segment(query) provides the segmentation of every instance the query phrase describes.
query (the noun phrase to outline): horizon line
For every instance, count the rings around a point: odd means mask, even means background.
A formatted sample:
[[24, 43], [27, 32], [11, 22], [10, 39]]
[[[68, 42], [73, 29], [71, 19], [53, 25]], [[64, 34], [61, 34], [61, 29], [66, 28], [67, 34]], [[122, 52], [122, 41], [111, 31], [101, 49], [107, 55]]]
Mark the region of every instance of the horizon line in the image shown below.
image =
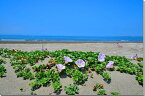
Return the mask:
[[55, 37], [53, 36], [60, 37], [58, 36], [63, 37], [61, 36], [66, 37], [143, 37], [143, 35], [141, 36], [129, 36], [125, 35], [119, 36], [74, 36], [70, 35], [66, 36], [67, 35], [63, 36], [65, 35], [21, 35], [17, 34], [19, 35], [13, 34], [0, 34], [0, 36], [4, 35], [11, 36], [50, 36]]

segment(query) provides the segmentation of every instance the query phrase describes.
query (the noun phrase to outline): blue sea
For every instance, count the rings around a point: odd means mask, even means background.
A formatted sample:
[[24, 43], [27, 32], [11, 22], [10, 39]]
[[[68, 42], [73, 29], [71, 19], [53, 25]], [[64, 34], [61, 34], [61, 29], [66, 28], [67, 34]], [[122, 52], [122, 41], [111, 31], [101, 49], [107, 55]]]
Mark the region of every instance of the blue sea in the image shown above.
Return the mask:
[[117, 41], [132, 42], [143, 42], [143, 37], [141, 36], [135, 36], [137, 37], [133, 36], [106, 36], [108, 37], [104, 36], [34, 36], [18, 35], [0, 35], [0, 41]]

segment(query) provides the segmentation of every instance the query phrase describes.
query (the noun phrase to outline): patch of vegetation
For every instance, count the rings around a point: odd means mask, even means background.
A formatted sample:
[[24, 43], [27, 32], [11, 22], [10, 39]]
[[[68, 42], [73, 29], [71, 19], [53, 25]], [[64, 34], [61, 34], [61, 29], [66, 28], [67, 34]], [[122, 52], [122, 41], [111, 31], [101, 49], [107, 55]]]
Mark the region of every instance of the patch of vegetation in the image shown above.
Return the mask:
[[61, 86], [60, 82], [53, 82], [52, 85], [53, 89], [54, 87], [54, 92], [57, 92], [61, 87]]
[[75, 82], [80, 84], [85, 82], [87, 80], [88, 76], [87, 74], [83, 74], [83, 73], [77, 70], [74, 70], [73, 75], [72, 73], [73, 79]]
[[120, 95], [120, 93], [118, 92], [111, 92], [111, 95]]
[[0, 76], [1, 78], [5, 76], [6, 76], [6, 68], [2, 65], [0, 65]]
[[97, 91], [99, 89], [103, 89], [104, 87], [104, 85], [103, 84], [95, 83], [97, 84], [93, 87], [93, 91]]
[[109, 81], [111, 80], [111, 75], [109, 73], [105, 72], [103, 72], [102, 75], [104, 79], [104, 80]]
[[[44, 49], [40, 50], [30, 51], [30, 52], [13, 49], [0, 48], [0, 53], [1, 57], [6, 58], [10, 58], [10, 61], [11, 65], [15, 71], [17, 77], [21, 77], [25, 80], [30, 79], [30, 80], [34, 79], [34, 81], [29, 84], [32, 88], [34, 91], [42, 86], [46, 87], [52, 83], [53, 89], [54, 87], [54, 92], [57, 92], [61, 87], [60, 79], [62, 74], [71, 77], [75, 84], [83, 84], [88, 78], [88, 71], [89, 73], [93, 71], [94, 71], [98, 74], [102, 75], [102, 76], [106, 82], [107, 80], [107, 82], [111, 80], [111, 75], [105, 71], [109, 68], [105, 66], [107, 66], [108, 62], [114, 62], [112, 66], [114, 66], [108, 70], [112, 71], [119, 71], [123, 73], [127, 73], [132, 75], [136, 75], [136, 79], [140, 85], [143, 85], [143, 58], [141, 57], [136, 58], [136, 60], [140, 62], [136, 64], [135, 64], [130, 61], [131, 59], [124, 56], [110, 56], [103, 54], [99, 52], [94, 52], [90, 51], [90, 52], [75, 51], [71, 51], [67, 49], [57, 50], [53, 52], [48, 51]], [[69, 85], [71, 86], [65, 87], [65, 89], [67, 94], [77, 94], [78, 90], [77, 85]], [[103, 88], [102, 84], [97, 83], [94, 87], [93, 90], [98, 92], [97, 94], [103, 95], [107, 93], [106, 92]], [[6, 70], [4, 66], [0, 65], [0, 75], [1, 77], [5, 76]], [[35, 65], [39, 61], [41, 61], [45, 59], [45, 58], [49, 58], [49, 60], [47, 64]], [[5, 63], [5, 59], [0, 59], [0, 64]], [[26, 66], [30, 65], [31, 67], [29, 68]], [[60, 63], [61, 66], [57, 67]], [[99, 57], [102, 55], [104, 57]], [[114, 93], [112, 94], [116, 94], [118, 93]]]
[[106, 90], [102, 89], [100, 89], [97, 93], [97, 95], [107, 95], [106, 92]]
[[0, 64], [4, 63], [5, 65], [6, 61], [4, 59], [0, 59]]
[[25, 69], [18, 72], [16, 74], [17, 77], [23, 77], [24, 80], [29, 79], [31, 80], [34, 79], [34, 75], [30, 72], [30, 68], [25, 68]]
[[64, 88], [66, 92], [66, 94], [70, 95], [74, 95], [79, 93], [79, 89], [77, 85], [73, 84], [68, 85], [70, 86], [65, 86]]
[[144, 61], [143, 60], [143, 58], [142, 57], [138, 57], [136, 60], [140, 62]]

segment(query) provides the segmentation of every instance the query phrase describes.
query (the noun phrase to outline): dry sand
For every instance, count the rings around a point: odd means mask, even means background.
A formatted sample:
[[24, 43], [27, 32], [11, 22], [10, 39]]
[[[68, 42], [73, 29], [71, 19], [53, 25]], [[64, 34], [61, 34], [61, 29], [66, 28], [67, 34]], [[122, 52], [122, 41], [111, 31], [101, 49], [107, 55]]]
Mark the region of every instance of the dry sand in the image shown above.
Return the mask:
[[[22, 50], [27, 51], [37, 50], [43, 48], [41, 47], [46, 48], [51, 51], [53, 51], [61, 49], [66, 49], [80, 51], [89, 51], [100, 52], [108, 55], [125, 56], [129, 58], [133, 55], [137, 54], [142, 57], [143, 57], [143, 43], [52, 43], [36, 44], [38, 43], [31, 44], [27, 43], [25, 44], [21, 43], [17, 44], [12, 43], [14, 44], [9, 43], [11, 44], [0, 44], [0, 48], [8, 48], [13, 49], [13, 48]], [[93, 73], [93, 78], [88, 77], [88, 81], [86, 81], [84, 86], [80, 85], [79, 86], [79, 95], [96, 95], [96, 92], [93, 92], [92, 89], [96, 82], [104, 84], [104, 88], [107, 92], [109, 96], [110, 94], [110, 92], [120, 92], [122, 96], [123, 95], [143, 95], [143, 87], [139, 85], [137, 81], [135, 79], [135, 75], [131, 75], [114, 71], [115, 72], [109, 72], [111, 73], [111, 77], [112, 79], [110, 84], [107, 84], [100, 75], [98, 75], [95, 73]], [[7, 70], [6, 77], [2, 78], [0, 78], [0, 94], [5, 95], [30, 95], [31, 89], [28, 84], [33, 81], [27, 80], [22, 80], [22, 78], [17, 78], [12, 67], [11, 67], [8, 58], [6, 64], [2, 64], [6, 67]], [[50, 87], [43, 87], [33, 92], [36, 93], [38, 95], [56, 95], [56, 93], [53, 93], [53, 89], [51, 85]], [[61, 95], [65, 95], [65, 91], [63, 90], [64, 86], [68, 85], [73, 83], [72, 79], [68, 77], [64, 77], [66, 78], [61, 78], [62, 90], [60, 94]], [[24, 91], [26, 92], [21, 92], [20, 89], [21, 88], [27, 89]], [[46, 64], [48, 60], [44, 60], [43, 62], [39, 62], [42, 63]]]

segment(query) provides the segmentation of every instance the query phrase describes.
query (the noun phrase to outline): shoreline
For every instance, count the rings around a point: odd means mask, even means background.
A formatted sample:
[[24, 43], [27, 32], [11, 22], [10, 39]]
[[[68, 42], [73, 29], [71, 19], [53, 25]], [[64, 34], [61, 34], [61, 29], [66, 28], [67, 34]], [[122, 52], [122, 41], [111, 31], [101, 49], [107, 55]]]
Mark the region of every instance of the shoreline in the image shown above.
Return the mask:
[[41, 43], [143, 43], [143, 41], [135, 41], [137, 42], [133, 41], [0, 41], [0, 44], [5, 44], [18, 43], [30, 43], [28, 44], [34, 43], [38, 43], [36, 44]]

